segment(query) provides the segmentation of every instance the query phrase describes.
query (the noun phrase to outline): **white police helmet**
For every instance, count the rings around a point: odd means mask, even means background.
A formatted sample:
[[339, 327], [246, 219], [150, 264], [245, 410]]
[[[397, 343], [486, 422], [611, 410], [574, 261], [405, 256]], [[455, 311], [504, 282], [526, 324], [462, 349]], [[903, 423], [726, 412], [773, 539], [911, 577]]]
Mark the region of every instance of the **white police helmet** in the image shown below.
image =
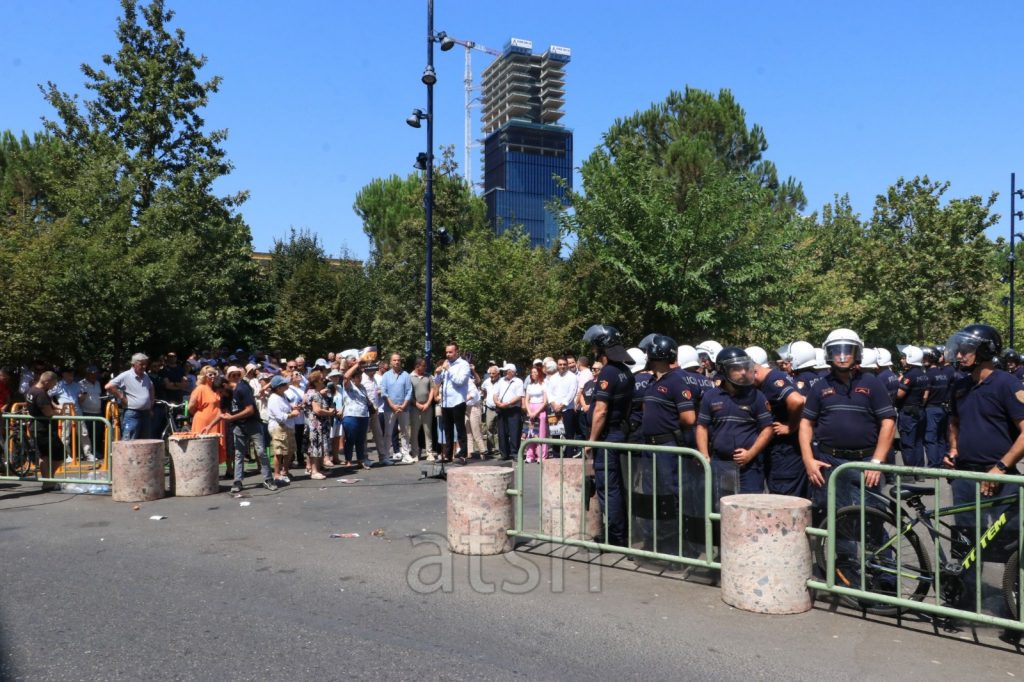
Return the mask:
[[852, 330], [844, 328], [839, 328], [830, 332], [826, 338], [823, 347], [827, 359], [830, 364], [837, 355], [847, 355], [851, 356], [855, 364], [860, 362], [864, 345], [858, 334]]
[[680, 368], [684, 369], [699, 368], [700, 364], [697, 350], [692, 346], [683, 344], [679, 346], [677, 352], [677, 361]]
[[828, 368], [829, 366], [826, 356], [826, 351], [822, 348], [814, 348], [815, 356], [815, 363], [813, 368], [819, 370]]
[[766, 351], [762, 348], [758, 346], [752, 346], [745, 349], [748, 356], [753, 360], [754, 364], [766, 367], [768, 366], [768, 356]]
[[878, 354], [875, 348], [865, 348], [862, 353], [862, 358], [860, 363], [861, 369], [876, 369], [879, 367], [878, 362]]
[[813, 368], [816, 362], [816, 356], [814, 347], [809, 342], [803, 341], [795, 341], [790, 345], [791, 361], [793, 369], [797, 370]]
[[708, 356], [712, 363], [716, 362], [718, 353], [722, 350], [723, 346], [715, 340], [707, 340], [696, 346], [696, 349], [699, 355], [703, 354]]
[[892, 363], [891, 355], [890, 351], [884, 348], [876, 348], [877, 356], [877, 363], [879, 367], [891, 367]]
[[638, 348], [634, 347], [628, 349], [626, 351], [633, 363], [631, 367], [632, 372], [635, 374], [645, 369], [647, 364], [647, 355]]
[[901, 351], [908, 365], [920, 367], [923, 363], [923, 350], [919, 347], [915, 345], [908, 345], [903, 347]]

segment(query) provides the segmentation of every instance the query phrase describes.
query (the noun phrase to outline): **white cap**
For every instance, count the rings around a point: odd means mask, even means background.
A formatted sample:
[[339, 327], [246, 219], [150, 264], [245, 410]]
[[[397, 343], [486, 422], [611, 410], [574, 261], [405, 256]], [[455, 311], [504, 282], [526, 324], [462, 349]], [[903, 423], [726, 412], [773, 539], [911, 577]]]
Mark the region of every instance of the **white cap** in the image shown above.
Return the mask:
[[539, 358], [533, 359], [532, 366], [539, 365], [543, 365], [543, 360]]
[[692, 345], [679, 345], [677, 351], [677, 361], [680, 368], [687, 369], [699, 367], [700, 363], [697, 351]]
[[358, 359], [360, 352], [358, 349], [349, 349], [341, 352], [339, 355], [344, 358], [351, 358]]
[[514, 364], [506, 362], [501, 368], [501, 371], [505, 372], [509, 371], [516, 372], [516, 367]]
[[768, 367], [768, 356], [766, 350], [758, 346], [752, 346], [745, 349], [746, 354], [753, 360], [753, 362], [757, 365]]

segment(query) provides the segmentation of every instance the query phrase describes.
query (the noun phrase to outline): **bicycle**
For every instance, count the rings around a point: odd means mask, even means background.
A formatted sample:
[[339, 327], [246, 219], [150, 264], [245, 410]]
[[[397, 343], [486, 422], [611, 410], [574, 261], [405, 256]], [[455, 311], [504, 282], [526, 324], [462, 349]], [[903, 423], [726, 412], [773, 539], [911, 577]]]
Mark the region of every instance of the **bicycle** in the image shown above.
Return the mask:
[[166, 442], [172, 434], [189, 430], [189, 423], [187, 411], [187, 403], [172, 403], [158, 399], [155, 404], [164, 406], [166, 413], [166, 421], [160, 438]]
[[[889, 489], [887, 496], [865, 489], [865, 495], [883, 504], [884, 508], [852, 505], [838, 510], [835, 516], [835, 577], [838, 585], [921, 602], [938, 583], [944, 603], [955, 603], [963, 593], [965, 572], [976, 570], [976, 550], [973, 537], [968, 537], [953, 524], [939, 521], [940, 530], [931, 521], [931, 517], [939, 518], [974, 511], [974, 503], [928, 509], [922, 500], [923, 496], [934, 494], [936, 489], [929, 486], [904, 484]], [[1014, 620], [1019, 616], [1020, 581], [1018, 537], [1002, 546], [1011, 553], [1006, 563], [1001, 584], [1004, 599]], [[896, 615], [901, 607], [856, 597], [836, 595], [844, 605], [881, 615]], [[982, 550], [991, 546], [1006, 524], [1008, 516], [1006, 511], [979, 535]], [[937, 576], [920, 537], [913, 528], [922, 525], [937, 548], [940, 565]], [[1012, 502], [1018, 503], [1018, 493], [1006, 496], [981, 499], [980, 508], [985, 509]], [[821, 541], [814, 546], [815, 563], [824, 575], [827, 571], [826, 545]], [[950, 560], [941, 541], [949, 542], [952, 556], [963, 556], [963, 560]], [[897, 533], [897, 517], [902, 521], [902, 530]]]

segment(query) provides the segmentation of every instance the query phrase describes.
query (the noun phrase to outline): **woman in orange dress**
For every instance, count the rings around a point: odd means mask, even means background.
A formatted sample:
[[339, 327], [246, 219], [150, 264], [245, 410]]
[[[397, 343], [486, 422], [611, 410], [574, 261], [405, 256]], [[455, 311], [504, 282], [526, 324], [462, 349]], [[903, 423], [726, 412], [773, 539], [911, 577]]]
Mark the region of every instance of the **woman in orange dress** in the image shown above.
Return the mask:
[[217, 370], [212, 367], [204, 367], [197, 377], [197, 385], [189, 397], [187, 412], [192, 416], [192, 423], [191, 432], [197, 434], [206, 434], [211, 432], [220, 436], [219, 451], [219, 461], [223, 464], [226, 460], [226, 453], [225, 440], [219, 426], [221, 419], [221, 396], [213, 387], [213, 382], [218, 376]]

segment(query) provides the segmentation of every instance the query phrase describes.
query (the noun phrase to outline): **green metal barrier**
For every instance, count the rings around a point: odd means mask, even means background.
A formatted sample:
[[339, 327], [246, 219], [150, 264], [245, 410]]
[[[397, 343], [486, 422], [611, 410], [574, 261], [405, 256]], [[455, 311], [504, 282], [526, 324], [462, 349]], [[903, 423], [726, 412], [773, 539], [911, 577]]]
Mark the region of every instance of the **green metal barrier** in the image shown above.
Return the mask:
[[[0, 417], [0, 453], [3, 461], [0, 465], [0, 480], [24, 481], [28, 480], [51, 483], [111, 484], [110, 456], [112, 443], [110, 422], [101, 417], [87, 416], [56, 415], [48, 420], [38, 420], [27, 414], [2, 413]], [[103, 432], [103, 453], [97, 462], [86, 465], [66, 466], [64, 450], [58, 430], [58, 424], [65, 424], [64, 428], [76, 428], [83, 423], [93, 423], [97, 425], [92, 433]], [[91, 478], [76, 477], [68, 472], [71, 467], [81, 472], [86, 468]], [[40, 459], [45, 459], [50, 476], [40, 476]], [[63, 476], [52, 476], [58, 468], [62, 469]]]
[[[836, 467], [831, 473], [827, 487], [827, 514], [824, 528], [807, 528], [808, 535], [823, 543], [826, 564], [824, 581], [813, 578], [807, 582], [808, 587], [854, 600], [866, 610], [873, 604], [922, 612], [936, 616], [1024, 631], [1024, 613], [1021, 587], [1024, 583], [1024, 563], [1019, 560], [1024, 541], [1024, 476], [898, 466], [852, 461]], [[858, 561], [859, 587], [837, 585], [837, 485], [843, 472], [873, 470], [889, 475], [896, 495], [881, 495], [889, 502], [883, 506], [881, 499], [866, 489], [864, 476], [859, 476], [859, 514]], [[1017, 567], [1004, 569], [1003, 586], [1005, 599], [1016, 599], [1016, 620], [982, 612], [982, 599], [984, 552], [995, 536], [1016, 530]], [[974, 566], [961, 569], [974, 571], [974, 612], [944, 604], [944, 594], [950, 586], [943, 587], [943, 581], [959, 581], [961, 568], [969, 559]], [[879, 545], [873, 549], [870, 563], [865, 551], [867, 506], [887, 511], [893, 520], [893, 537], [870, 538]], [[962, 562], [950, 561], [954, 545], [965, 538], [956, 534], [957, 525], [944, 523], [939, 519], [969, 512], [974, 514], [973, 546]], [[961, 479], [975, 482], [975, 498], [972, 504], [939, 506], [941, 480]], [[915, 507], [904, 502], [903, 485], [912, 484], [918, 476], [934, 481], [934, 504]], [[1005, 512], [986, 529], [982, 524], [982, 509], [1014, 504], [1018, 507], [1015, 527], [1006, 527], [1009, 518]], [[995, 482], [1007, 486], [1020, 486], [1015, 494], [990, 497], [980, 495], [982, 482]], [[876, 579], [880, 576], [895, 586], [895, 595], [868, 589], [868, 573]], [[930, 557], [922, 562], [924, 545], [915, 526], [920, 526], [926, 538], [932, 542]], [[909, 544], [916, 557], [905, 558], [904, 540], [913, 540]], [[912, 589], [913, 599], [902, 596], [907, 583]], [[1012, 546], [1012, 536], [1002, 536], [1003, 544]], [[1009, 588], [1014, 578], [1018, 581], [1013, 595]]]
[[[510, 536], [540, 541], [568, 545], [679, 564], [720, 570], [720, 564], [713, 556], [713, 522], [720, 521], [720, 515], [712, 511], [712, 470], [708, 461], [696, 450], [675, 446], [601, 442], [552, 438], [529, 438], [522, 441], [516, 460], [516, 487], [508, 490], [508, 494], [515, 497], [515, 527], [507, 531]], [[643, 453], [666, 453], [680, 458], [677, 479], [676, 530], [678, 539], [678, 552], [674, 554], [635, 548], [633, 544], [633, 457], [627, 454], [625, 474], [628, 548], [565, 535], [564, 466], [566, 448], [590, 448], [606, 450], [602, 456], [609, 457], [608, 451]], [[560, 535], [525, 529], [525, 448], [532, 444], [561, 447], [561, 455], [553, 458], [559, 460], [559, 507], [561, 511]], [[703, 487], [701, 505], [703, 512], [703, 542], [697, 546], [702, 546], [704, 558], [683, 556], [685, 484], [682, 462], [685, 457], [699, 463], [703, 471]], [[658, 493], [655, 485], [652, 496], [652, 536], [658, 539]], [[579, 505], [581, 522], [585, 528], [586, 511], [589, 498], [585, 484], [581, 487]], [[543, 519], [543, 466], [539, 465], [538, 470], [540, 489], [538, 497], [538, 508]], [[603, 515], [604, 539], [608, 538], [608, 518]], [[652, 458], [653, 475], [657, 480], [657, 458]], [[593, 504], [598, 503], [595, 490]]]

